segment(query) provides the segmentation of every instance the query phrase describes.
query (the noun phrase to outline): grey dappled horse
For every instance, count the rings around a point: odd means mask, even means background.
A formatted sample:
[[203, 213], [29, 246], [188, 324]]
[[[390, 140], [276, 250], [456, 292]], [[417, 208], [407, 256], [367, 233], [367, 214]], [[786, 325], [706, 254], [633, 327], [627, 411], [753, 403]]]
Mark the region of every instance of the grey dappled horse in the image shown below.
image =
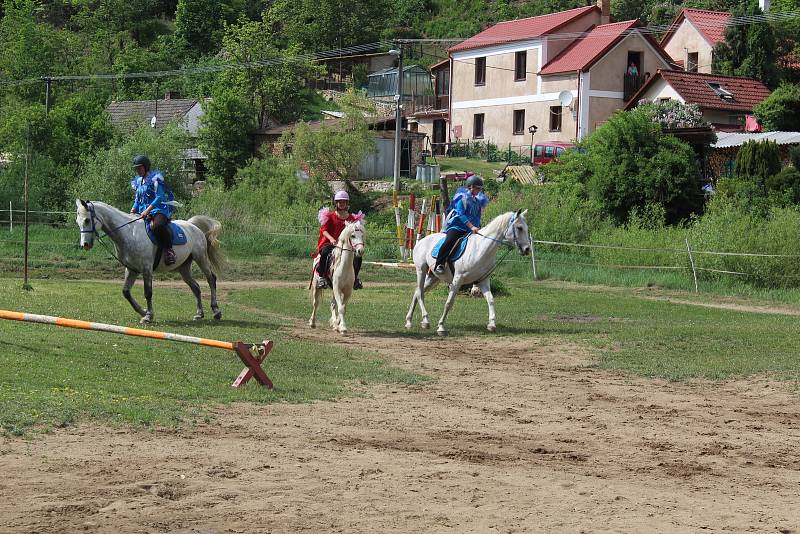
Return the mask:
[[490, 286], [490, 275], [496, 263], [496, 250], [500, 244], [516, 245], [522, 255], [527, 255], [532, 251], [525, 214], [528, 210], [516, 212], [507, 212], [496, 217], [476, 235], [470, 236], [463, 254], [454, 264], [455, 273], [447, 263], [445, 272], [437, 277], [432, 271], [436, 261], [431, 252], [440, 239], [444, 237], [444, 233], [432, 234], [419, 241], [414, 248], [413, 257], [417, 274], [417, 284], [406, 319], [406, 328], [411, 328], [415, 308], [418, 303], [422, 314], [421, 327], [428, 328], [430, 323], [424, 301], [424, 293], [441, 281], [449, 284], [449, 293], [442, 316], [439, 321], [437, 331], [438, 335], [446, 335], [444, 324], [459, 289], [462, 285], [475, 284], [479, 287], [487, 302], [489, 310], [489, 321], [486, 328], [492, 332], [496, 330], [494, 301]]
[[[157, 246], [149, 238], [140, 216], [126, 213], [102, 202], [76, 200], [77, 214], [76, 221], [80, 229], [82, 247], [87, 250], [93, 247], [95, 238], [108, 237], [114, 244], [116, 257], [125, 268], [123, 295], [141, 317], [140, 323], [144, 324], [152, 321], [154, 317], [152, 302], [152, 284]], [[162, 259], [155, 268], [157, 272], [178, 270], [196, 298], [197, 311], [193, 319], [198, 320], [204, 317], [200, 287], [191, 275], [191, 265], [194, 260], [205, 275], [211, 291], [211, 308], [215, 319], [221, 319], [222, 314], [218, 307], [216, 295], [216, 276], [224, 261], [217, 238], [222, 225], [210, 217], [197, 215], [187, 221], [179, 220], [173, 221], [183, 230], [187, 238], [186, 244], [173, 246], [177, 262], [168, 267]], [[147, 301], [147, 310], [142, 309], [131, 294], [131, 288], [139, 274], [143, 276], [145, 297]]]

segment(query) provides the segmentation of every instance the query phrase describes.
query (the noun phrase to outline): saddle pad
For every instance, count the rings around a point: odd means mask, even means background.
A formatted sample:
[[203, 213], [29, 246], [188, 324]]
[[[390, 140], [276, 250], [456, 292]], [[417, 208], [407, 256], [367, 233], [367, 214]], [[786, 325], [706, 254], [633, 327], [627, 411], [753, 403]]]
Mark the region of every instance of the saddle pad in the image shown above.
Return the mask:
[[[169, 229], [172, 235], [172, 246], [183, 245], [187, 243], [187, 237], [183, 229], [172, 221], [169, 226]], [[147, 234], [152, 243], [157, 244], [157, 240], [148, 221], [144, 221]]]
[[[455, 261], [459, 259], [463, 254], [465, 250], [470, 234], [468, 234], [457, 242], [450, 255], [449, 261]], [[445, 239], [444, 235], [437, 243], [434, 247], [431, 253], [434, 258], [438, 258], [439, 251]]]

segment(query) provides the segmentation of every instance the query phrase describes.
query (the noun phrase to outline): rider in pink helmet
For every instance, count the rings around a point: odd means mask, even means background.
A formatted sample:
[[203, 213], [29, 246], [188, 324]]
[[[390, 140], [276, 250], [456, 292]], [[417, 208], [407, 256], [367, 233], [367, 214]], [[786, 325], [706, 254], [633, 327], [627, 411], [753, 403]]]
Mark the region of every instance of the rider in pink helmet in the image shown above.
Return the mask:
[[[320, 223], [319, 239], [317, 249], [320, 259], [317, 268], [319, 276], [318, 287], [325, 288], [330, 287], [330, 280], [328, 280], [328, 272], [330, 256], [346, 223], [358, 220], [354, 215], [349, 212], [349, 194], [341, 189], [334, 194], [335, 210], [330, 210], [326, 208], [321, 209], [318, 216]], [[355, 277], [354, 289], [362, 289], [362, 284], [358, 276], [362, 262], [362, 257], [355, 257], [354, 262]]]

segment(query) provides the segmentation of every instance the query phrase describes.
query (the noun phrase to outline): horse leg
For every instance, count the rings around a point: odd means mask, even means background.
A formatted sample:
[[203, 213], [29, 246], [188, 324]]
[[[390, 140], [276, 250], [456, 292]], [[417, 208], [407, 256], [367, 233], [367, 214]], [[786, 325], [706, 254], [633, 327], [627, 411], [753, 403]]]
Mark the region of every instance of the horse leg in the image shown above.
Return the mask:
[[335, 295], [335, 289], [334, 294], [331, 299], [330, 310], [330, 314], [329, 325], [332, 329], [337, 330], [339, 323], [338, 310], [338, 306]]
[[449, 292], [442, 315], [439, 321], [437, 330], [437, 334], [441, 336], [446, 335], [446, 330], [444, 326], [445, 320], [455, 300], [460, 285], [455, 279], [454, 282], [450, 284], [449, 288]]
[[349, 299], [349, 295], [343, 293], [336, 296], [336, 300], [338, 307], [338, 330], [340, 334], [347, 334], [347, 328], [345, 322], [345, 317], [347, 302]]
[[311, 299], [312, 297], [312, 313], [308, 323], [311, 328], [316, 328], [316, 316], [318, 307], [321, 300], [322, 289], [316, 287], [317, 280], [317, 276], [315, 275], [312, 280]]
[[139, 273], [138, 273], [127, 268], [125, 270], [125, 277], [122, 291], [123, 295], [137, 313], [142, 317], [145, 315], [145, 311], [141, 307], [134, 298], [131, 293], [131, 289]]
[[425, 272], [424, 284], [420, 292], [419, 303], [421, 314], [422, 314], [421, 327], [425, 329], [430, 328], [430, 322], [428, 312], [424, 302], [424, 294], [440, 282], [438, 277], [430, 275]]
[[152, 303], [152, 289], [153, 275], [152, 271], [145, 271], [143, 274], [144, 288], [144, 292], [147, 303], [147, 310], [141, 319], [139, 323], [144, 324], [152, 322], [154, 315]]
[[477, 284], [477, 285], [485, 298], [489, 309], [489, 321], [487, 325], [487, 331], [494, 332], [496, 331], [494, 299], [490, 287], [490, 281], [488, 278]]
[[191, 274], [191, 259], [188, 259], [179, 269], [181, 275], [184, 282], [188, 285], [196, 299], [196, 314], [193, 318], [193, 320], [198, 320], [203, 319], [204, 315], [203, 306], [202, 308], [201, 291], [198, 284]]
[[411, 303], [408, 312], [406, 316], [405, 329], [411, 329], [413, 316], [419, 297], [422, 288], [424, 284], [424, 279], [425, 273], [419, 268], [417, 268], [417, 286], [414, 291]]
[[[222, 317], [222, 314], [218, 306], [217, 297], [216, 276], [213, 271], [207, 255], [197, 255], [200, 257], [194, 258], [207, 280], [210, 290], [210, 304], [214, 319], [219, 321]], [[201, 305], [199, 302], [199, 295], [198, 297], [198, 306], [201, 310]]]

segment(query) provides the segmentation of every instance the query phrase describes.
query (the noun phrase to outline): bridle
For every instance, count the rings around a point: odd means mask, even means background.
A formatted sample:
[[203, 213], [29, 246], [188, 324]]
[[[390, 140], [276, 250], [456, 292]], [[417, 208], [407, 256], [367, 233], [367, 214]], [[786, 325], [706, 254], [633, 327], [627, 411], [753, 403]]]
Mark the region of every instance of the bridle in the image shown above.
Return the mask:
[[97, 224], [96, 222], [97, 218], [94, 205], [91, 201], [86, 201], [86, 207], [90, 216], [91, 229], [87, 230], [80, 229], [81, 234], [87, 233], [92, 234], [97, 237], [97, 240], [120, 264], [125, 265], [119, 258], [106, 244], [102, 239], [126, 226], [142, 219], [141, 216], [125, 223], [101, 235], [97, 230]]
[[[482, 237], [496, 242], [505, 245], [515, 246], [521, 250], [521, 249], [517, 235], [518, 230], [514, 224], [517, 220], [518, 214], [515, 212], [511, 217], [507, 228], [503, 235], [503, 239], [497, 239], [490, 236], [485, 235], [478, 232], [478, 235]], [[510, 231], [512, 234], [512, 239], [510, 240], [505, 237]]]

